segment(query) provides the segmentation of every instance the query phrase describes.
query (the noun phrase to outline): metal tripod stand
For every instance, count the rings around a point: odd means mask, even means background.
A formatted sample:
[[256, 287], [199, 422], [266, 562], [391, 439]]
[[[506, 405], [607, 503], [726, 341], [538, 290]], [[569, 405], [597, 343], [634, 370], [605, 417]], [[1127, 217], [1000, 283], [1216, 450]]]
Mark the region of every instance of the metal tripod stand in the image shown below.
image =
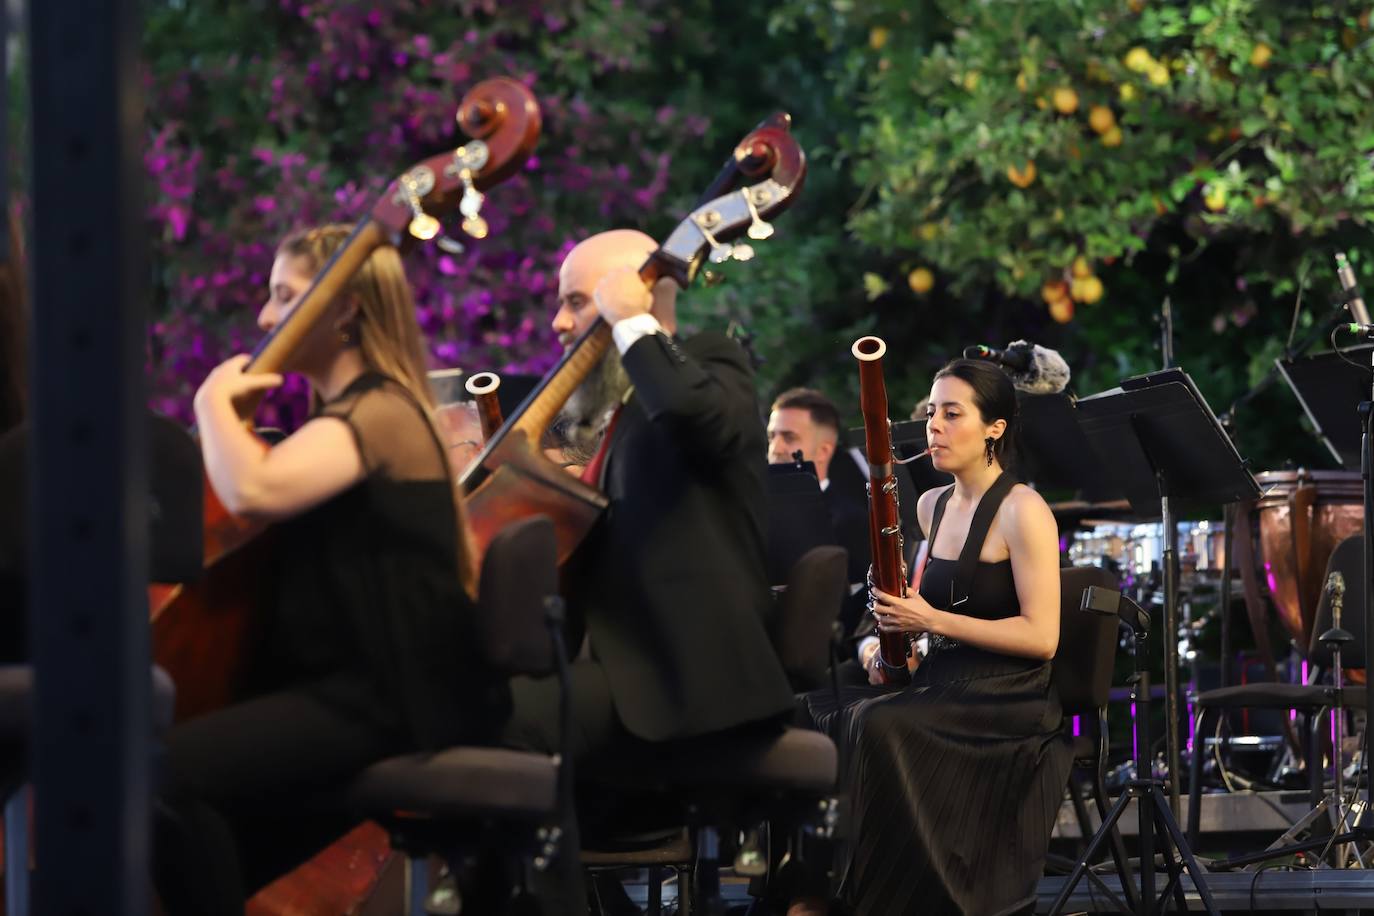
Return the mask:
[[[1135, 642], [1134, 671], [1132, 679], [1132, 702], [1137, 703], [1135, 757], [1136, 774], [1091, 839], [1083, 855], [1048, 911], [1052, 914], [1062, 913], [1079, 881], [1086, 875], [1111, 897], [1120, 912], [1131, 914], [1131, 909], [1089, 872], [1089, 864], [1108, 840], [1132, 799], [1137, 804], [1140, 863], [1140, 892], [1135, 899], [1137, 915], [1144, 916], [1156, 912], [1155, 865], [1155, 842], [1159, 840], [1170, 879], [1159, 898], [1162, 905], [1172, 893], [1180, 912], [1188, 909], [1181, 878], [1186, 871], [1208, 914], [1218, 914], [1202, 872], [1166, 800], [1162, 781], [1153, 778], [1148, 758], [1151, 746], [1148, 705], [1149, 689], [1149, 616], [1139, 605], [1119, 592], [1090, 586], [1084, 593], [1082, 609], [1119, 617], [1131, 628]], [[1123, 889], [1131, 885], [1132, 877], [1118, 865], [1118, 873]]]

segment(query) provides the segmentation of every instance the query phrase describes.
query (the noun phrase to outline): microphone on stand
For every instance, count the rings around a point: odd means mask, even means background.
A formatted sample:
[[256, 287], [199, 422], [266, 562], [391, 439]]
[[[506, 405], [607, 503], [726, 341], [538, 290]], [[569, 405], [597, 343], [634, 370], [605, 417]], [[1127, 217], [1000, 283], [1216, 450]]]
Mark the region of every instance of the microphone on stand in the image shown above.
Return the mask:
[[964, 348], [964, 358], [988, 360], [999, 364], [1007, 373], [1017, 389], [1034, 394], [1052, 394], [1062, 392], [1068, 385], [1071, 371], [1062, 356], [1056, 351], [1019, 339], [1001, 350], [981, 345]]
[[1362, 326], [1355, 333], [1367, 333], [1371, 325], [1370, 314], [1360, 294], [1353, 271], [1344, 252], [1338, 252], [1335, 256], [1338, 278], [1346, 298], [1346, 304], [1353, 320], [1352, 329], [1357, 325]]

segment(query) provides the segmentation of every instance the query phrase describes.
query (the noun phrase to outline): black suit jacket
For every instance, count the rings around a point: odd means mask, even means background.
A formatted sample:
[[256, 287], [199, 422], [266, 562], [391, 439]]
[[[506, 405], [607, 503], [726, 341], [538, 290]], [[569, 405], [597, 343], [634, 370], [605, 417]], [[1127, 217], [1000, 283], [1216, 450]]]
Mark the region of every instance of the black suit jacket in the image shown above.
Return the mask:
[[632, 734], [659, 742], [698, 735], [788, 713], [794, 704], [788, 682], [766, 634], [764, 619], [769, 599], [763, 545], [766, 438], [755, 399], [752, 373], [742, 348], [722, 334], [704, 333], [682, 344], [660, 333], [637, 340], [622, 358], [635, 390], [616, 421], [602, 481], [611, 505], [574, 558], [567, 584], [570, 608], [585, 619], [593, 654], [604, 668], [618, 716]]

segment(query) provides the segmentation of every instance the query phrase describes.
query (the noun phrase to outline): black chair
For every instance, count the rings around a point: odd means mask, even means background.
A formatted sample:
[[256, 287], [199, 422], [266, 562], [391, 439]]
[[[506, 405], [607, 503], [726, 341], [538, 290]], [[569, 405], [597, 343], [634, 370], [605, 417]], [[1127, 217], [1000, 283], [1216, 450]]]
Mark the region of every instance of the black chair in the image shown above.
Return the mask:
[[[720, 911], [719, 866], [734, 856], [736, 835], [767, 820], [772, 836], [812, 833], [828, 836], [835, 824], [834, 794], [838, 772], [838, 752], [827, 736], [809, 730], [777, 727], [739, 731], [661, 746], [651, 763], [599, 775], [599, 782], [614, 783], [616, 793], [631, 793], [659, 815], [655, 824], [609, 830], [586, 837], [583, 862], [588, 868], [613, 872], [631, 868], [648, 868], [648, 914], [660, 913], [662, 880], [670, 870], [679, 876], [679, 913], [712, 913]], [[809, 548], [793, 565], [769, 623], [770, 639], [793, 685], [801, 691], [826, 685], [833, 625], [848, 589], [845, 549], [831, 544]]]
[[613, 782], [616, 791], [677, 814], [666, 829], [646, 834], [585, 837], [584, 865], [612, 869], [648, 866], [651, 870], [649, 915], [659, 913], [655, 879], [660, 880], [665, 868], [691, 880], [680, 884], [678, 913], [700, 916], [724, 913], [720, 892], [720, 868], [735, 858], [739, 834], [767, 821], [774, 836], [793, 837], [809, 833], [829, 838], [837, 823], [838, 810], [834, 796], [838, 771], [838, 751], [830, 739], [817, 731], [782, 726], [742, 730], [661, 745], [651, 762], [599, 774], [608, 787]]
[[426, 914], [429, 855], [441, 856], [458, 875], [467, 857], [478, 852], [497, 854], [521, 866], [512, 885], [521, 886], [528, 865], [543, 870], [559, 852], [560, 818], [569, 797], [571, 767], [566, 745], [569, 736], [568, 667], [562, 643], [563, 610], [557, 591], [556, 545], [553, 526], [545, 516], [513, 522], [492, 540], [485, 555], [480, 576], [478, 605], [483, 646], [489, 660], [502, 674], [544, 675], [556, 670], [564, 694], [560, 706], [560, 733], [564, 752], [552, 755], [481, 746], [455, 747], [434, 753], [413, 753], [378, 762], [357, 775], [346, 791], [346, 803], [389, 829], [392, 847], [407, 857], [408, 912], [414, 916]]
[[[1065, 567], [1060, 570], [1061, 607], [1059, 644], [1053, 661], [1052, 678], [1066, 717], [1078, 717], [1080, 733], [1073, 737], [1074, 768], [1069, 779], [1069, 795], [1081, 833], [1080, 853], [1095, 830], [1084, 801], [1083, 774], [1087, 775], [1089, 791], [1097, 809], [1098, 824], [1107, 817], [1109, 807], [1105, 789], [1107, 750], [1107, 708], [1118, 641], [1119, 621], [1115, 618], [1081, 610], [1082, 593], [1091, 586], [1115, 590], [1118, 582], [1110, 572], [1100, 567]], [[1113, 828], [1109, 848], [1119, 872], [1125, 874], [1127, 859], [1120, 833]], [[1051, 855], [1049, 863], [1068, 872], [1075, 864]], [[1122, 886], [1131, 895], [1129, 883]]]
[[849, 590], [847, 575], [847, 553], [844, 548], [833, 545], [822, 545], [810, 549], [795, 562], [788, 576], [785, 588], [775, 596], [775, 609], [769, 623], [770, 639], [794, 689], [800, 693], [826, 686], [831, 642], [834, 626]]
[[[28, 874], [29, 852], [29, 811], [31, 792], [28, 783], [29, 738], [32, 722], [34, 670], [30, 664], [0, 665], [0, 795], [4, 808], [5, 905], [3, 912], [12, 916], [26, 916], [29, 912]], [[160, 734], [171, 724], [175, 702], [175, 690], [170, 678], [161, 668], [153, 667], [152, 672], [152, 723], [155, 734]]]
[[[0, 435], [0, 504], [8, 508], [0, 517], [0, 635], [5, 641], [0, 657], [7, 664], [0, 664], [0, 796], [5, 808], [5, 913], [20, 916], [28, 913], [28, 748], [31, 723], [34, 670], [27, 662], [25, 627], [28, 530], [26, 496], [28, 429], [23, 424]], [[149, 581], [181, 584], [197, 578], [202, 570], [202, 525], [203, 475], [200, 451], [185, 429], [165, 418], [148, 414], [149, 453], [148, 484]], [[158, 734], [171, 725], [176, 691], [168, 675], [155, 666], [152, 672], [152, 725]]]
[[[1187, 834], [1189, 845], [1196, 847], [1200, 830], [1200, 808], [1203, 750], [1209, 722], [1219, 722], [1222, 713], [1239, 708], [1260, 708], [1278, 710], [1297, 710], [1307, 721], [1307, 762], [1311, 800], [1314, 807], [1322, 802], [1325, 778], [1322, 769], [1323, 744], [1318, 731], [1324, 713], [1335, 705], [1335, 687], [1326, 683], [1293, 684], [1264, 682], [1226, 687], [1203, 692], [1197, 698], [1196, 737], [1191, 761]], [[1340, 542], [1331, 555], [1326, 572], [1328, 579], [1333, 571], [1341, 572], [1345, 580], [1344, 611], [1341, 626], [1354, 637], [1342, 650], [1343, 668], [1365, 668], [1364, 636], [1365, 628], [1364, 613], [1363, 535], [1354, 535]], [[1323, 588], [1308, 649], [1308, 657], [1317, 667], [1312, 680], [1323, 670], [1329, 671], [1332, 661], [1331, 650], [1320, 641], [1320, 636], [1334, 625], [1329, 590]], [[1363, 710], [1367, 707], [1365, 690], [1343, 690], [1342, 704], [1348, 709]], [[1340, 766], [1339, 750], [1333, 750], [1333, 765]]]

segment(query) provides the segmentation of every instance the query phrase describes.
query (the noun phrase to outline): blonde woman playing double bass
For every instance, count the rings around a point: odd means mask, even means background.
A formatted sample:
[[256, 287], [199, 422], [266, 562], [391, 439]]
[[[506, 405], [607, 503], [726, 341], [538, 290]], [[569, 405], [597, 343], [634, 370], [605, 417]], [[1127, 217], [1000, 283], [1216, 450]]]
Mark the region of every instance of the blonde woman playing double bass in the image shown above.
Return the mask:
[[[235, 403], [281, 384], [280, 375], [244, 373], [247, 356], [233, 357], [211, 372], [194, 399], [207, 475], [222, 503], [235, 514], [275, 522], [273, 566], [263, 583], [266, 631], [251, 688], [236, 703], [175, 725], [167, 735], [165, 774], [155, 813], [155, 879], [169, 916], [242, 916], [245, 897], [327, 845], [348, 827], [301, 810], [298, 800], [384, 757], [411, 749], [435, 749], [492, 732], [496, 715], [485, 699], [495, 688], [478, 653], [462, 522], [443, 445], [436, 431], [413, 301], [395, 248], [375, 250], [336, 299], [335, 322], [307, 340], [293, 362], [312, 384], [318, 403], [310, 421], [269, 450], [244, 427]], [[320, 269], [348, 238], [350, 226], [328, 226], [291, 236], [279, 247], [258, 324], [269, 333], [290, 315]]]

